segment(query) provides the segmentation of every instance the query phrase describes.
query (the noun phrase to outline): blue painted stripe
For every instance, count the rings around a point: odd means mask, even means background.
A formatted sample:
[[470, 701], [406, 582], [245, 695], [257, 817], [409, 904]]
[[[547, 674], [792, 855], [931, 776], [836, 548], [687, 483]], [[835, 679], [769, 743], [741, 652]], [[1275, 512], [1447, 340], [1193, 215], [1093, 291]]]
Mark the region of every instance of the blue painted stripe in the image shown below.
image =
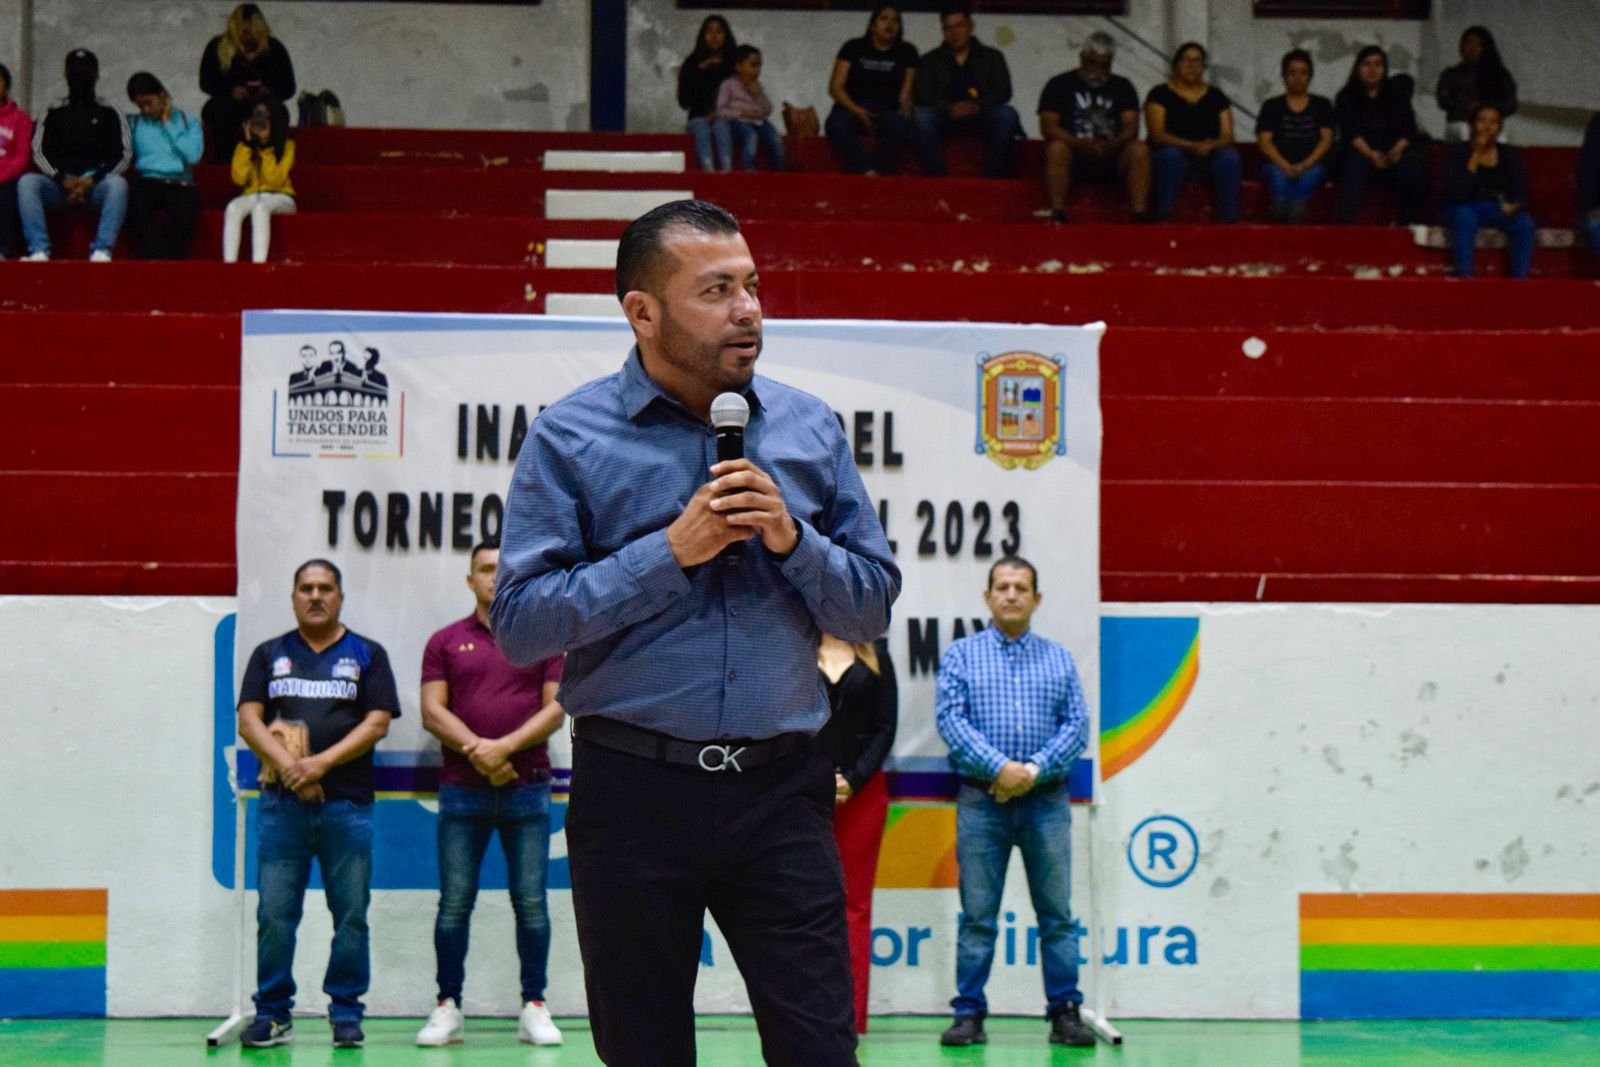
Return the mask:
[[1600, 971], [1324, 971], [1301, 973], [1301, 1018], [1309, 1019], [1600, 1018]]
[[236, 634], [237, 614], [230, 614], [220, 619], [213, 632], [213, 694], [212, 873], [219, 885], [225, 889], [234, 889], [234, 862], [236, 842], [236, 823], [233, 791], [228, 772], [227, 746], [237, 743], [243, 748], [243, 741], [237, 741], [237, 724], [233, 683], [233, 658]]
[[106, 1014], [106, 970], [103, 966], [77, 968], [28, 968], [0, 969], [0, 1018], [103, 1018]]

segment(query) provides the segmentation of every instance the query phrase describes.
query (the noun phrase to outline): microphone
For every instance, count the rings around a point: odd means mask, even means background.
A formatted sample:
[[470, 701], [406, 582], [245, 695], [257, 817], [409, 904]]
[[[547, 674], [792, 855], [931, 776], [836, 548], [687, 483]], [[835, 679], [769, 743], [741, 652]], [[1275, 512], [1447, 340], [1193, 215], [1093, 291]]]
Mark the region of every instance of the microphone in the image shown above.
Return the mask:
[[[750, 415], [748, 402], [739, 393], [725, 392], [715, 397], [710, 408], [710, 421], [716, 437], [716, 452], [718, 462], [744, 458], [744, 431]], [[744, 543], [737, 542], [726, 547], [718, 558], [723, 566], [733, 568], [741, 565], [744, 557]]]

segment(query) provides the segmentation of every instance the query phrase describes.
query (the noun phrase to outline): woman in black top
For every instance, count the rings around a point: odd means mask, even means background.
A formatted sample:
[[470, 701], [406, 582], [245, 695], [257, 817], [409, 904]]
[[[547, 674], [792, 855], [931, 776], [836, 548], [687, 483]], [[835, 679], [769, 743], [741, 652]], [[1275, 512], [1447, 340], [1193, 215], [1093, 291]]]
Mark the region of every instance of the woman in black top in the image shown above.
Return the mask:
[[[847, 41], [838, 52], [828, 88], [835, 103], [825, 122], [825, 134], [847, 173], [892, 174], [898, 170], [898, 160], [909, 130], [913, 82], [919, 57], [915, 48], [903, 39], [902, 18], [898, 6], [887, 5], [876, 8], [869, 20], [865, 36]], [[876, 150], [870, 162], [860, 142], [863, 132], [875, 135]]]
[[[729, 23], [721, 15], [708, 15], [702, 21], [693, 50], [679, 68], [677, 102], [687, 113], [687, 129], [692, 137], [700, 170], [710, 172], [720, 169], [713, 155], [712, 127], [718, 92], [722, 82], [732, 74], [731, 56], [737, 44]], [[731, 170], [731, 160], [721, 161]]]
[[1451, 145], [1447, 158], [1446, 182], [1454, 256], [1454, 272], [1457, 277], [1471, 277], [1476, 234], [1481, 225], [1495, 227], [1506, 233], [1510, 257], [1509, 278], [1526, 278], [1530, 272], [1536, 227], [1527, 209], [1527, 183], [1519, 152], [1511, 146], [1496, 143], [1501, 131], [1501, 117], [1493, 104], [1479, 104], [1473, 115], [1473, 140]]
[[825, 633], [818, 644], [818, 664], [833, 712], [816, 740], [829, 753], [836, 769], [835, 833], [844, 873], [851, 959], [855, 985], [855, 1011], [857, 1032], [866, 1032], [869, 977], [871, 966], [871, 904], [879, 852], [887, 817], [889, 791], [881, 768], [896, 736], [898, 696], [896, 678], [884, 640], [872, 645], [853, 645]]
[[1286, 53], [1280, 65], [1286, 93], [1263, 102], [1255, 131], [1264, 160], [1262, 176], [1269, 193], [1270, 209], [1274, 221], [1296, 223], [1302, 220], [1307, 200], [1324, 184], [1324, 161], [1334, 142], [1334, 111], [1330, 100], [1308, 93], [1314, 69], [1308, 52], [1298, 49]]
[[1173, 57], [1171, 78], [1146, 94], [1145, 118], [1154, 160], [1154, 214], [1159, 221], [1170, 217], [1183, 181], [1208, 177], [1213, 191], [1215, 221], [1231, 223], [1237, 220], [1242, 173], [1242, 165], [1235, 144], [1230, 99], [1219, 89], [1205, 83], [1206, 50], [1196, 42], [1182, 44]]
[[239, 4], [229, 16], [224, 33], [210, 40], [204, 51], [199, 72], [200, 88], [209, 98], [200, 111], [210, 161], [227, 162], [238, 131], [261, 101], [275, 101], [286, 104], [293, 98], [296, 88], [294, 68], [287, 49], [271, 32], [263, 13], [255, 3]]
[[1418, 144], [1420, 138], [1410, 97], [1410, 78], [1389, 77], [1387, 55], [1381, 47], [1367, 46], [1359, 51], [1346, 83], [1336, 97], [1335, 106], [1344, 154], [1339, 167], [1340, 194], [1336, 220], [1343, 225], [1353, 222], [1362, 202], [1368, 183], [1374, 180], [1393, 185], [1398, 222], [1406, 226], [1417, 220], [1427, 188], [1427, 177]]
[[1446, 112], [1446, 138], [1453, 141], [1468, 141], [1475, 136], [1475, 113], [1479, 104], [1493, 105], [1503, 120], [1515, 112], [1517, 105], [1517, 85], [1502, 60], [1492, 34], [1484, 26], [1470, 26], [1462, 33], [1458, 45], [1461, 62], [1441, 72], [1436, 87], [1436, 97], [1439, 107]]

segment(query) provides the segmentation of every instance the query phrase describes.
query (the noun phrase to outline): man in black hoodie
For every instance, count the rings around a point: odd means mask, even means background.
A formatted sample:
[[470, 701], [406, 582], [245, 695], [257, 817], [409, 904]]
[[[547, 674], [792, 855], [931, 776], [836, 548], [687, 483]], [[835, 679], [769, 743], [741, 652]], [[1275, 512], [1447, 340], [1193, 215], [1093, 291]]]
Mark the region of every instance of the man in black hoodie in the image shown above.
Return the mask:
[[90, 255], [92, 262], [109, 262], [127, 210], [128, 184], [122, 175], [133, 159], [128, 125], [118, 112], [97, 98], [95, 91], [99, 72], [97, 56], [85, 49], [76, 49], [66, 56], [65, 75], [69, 90], [67, 98], [50, 109], [35, 131], [33, 155], [40, 172], [23, 175], [17, 185], [18, 207], [29, 252], [26, 261], [41, 262], [50, 259], [50, 240], [46, 222], [46, 209], [90, 204], [100, 216]]

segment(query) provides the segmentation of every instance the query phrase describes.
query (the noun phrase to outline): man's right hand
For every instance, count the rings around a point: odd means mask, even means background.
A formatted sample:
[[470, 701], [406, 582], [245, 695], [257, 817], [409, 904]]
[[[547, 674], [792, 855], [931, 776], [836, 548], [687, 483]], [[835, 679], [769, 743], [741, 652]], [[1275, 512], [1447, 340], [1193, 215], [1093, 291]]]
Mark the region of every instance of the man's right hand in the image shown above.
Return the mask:
[[1002, 766], [990, 788], [990, 792], [998, 803], [1004, 803], [1013, 798], [1027, 793], [1034, 787], [1035, 779], [1024, 764], [1016, 761], [1008, 761]]
[[681, 514], [668, 527], [666, 533], [668, 546], [679, 566], [685, 568], [710, 561], [729, 545], [749, 538], [753, 531], [749, 526], [734, 526], [729, 523], [726, 515], [712, 510], [710, 504], [714, 496], [711, 481], [699, 487]]

